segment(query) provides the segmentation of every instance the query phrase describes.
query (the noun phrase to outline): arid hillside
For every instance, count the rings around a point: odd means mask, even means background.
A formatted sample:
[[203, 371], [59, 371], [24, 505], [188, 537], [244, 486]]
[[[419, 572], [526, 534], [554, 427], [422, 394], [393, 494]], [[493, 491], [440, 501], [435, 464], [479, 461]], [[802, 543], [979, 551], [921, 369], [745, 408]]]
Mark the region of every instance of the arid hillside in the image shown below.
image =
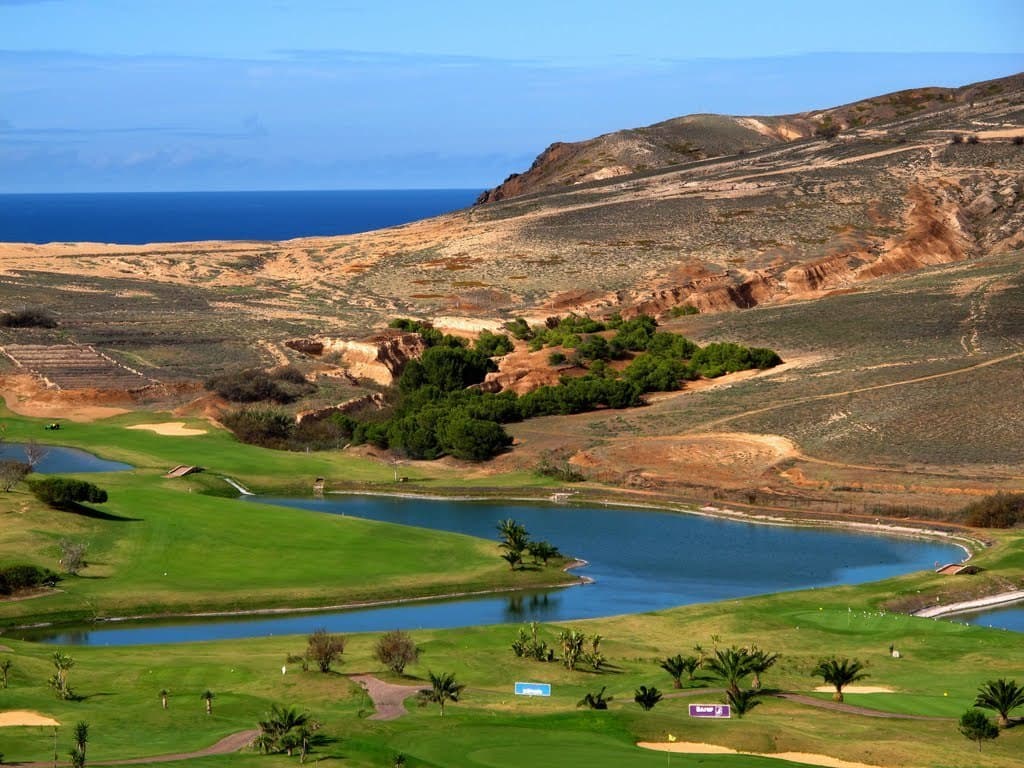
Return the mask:
[[[545, 451], [557, 451], [596, 480], [645, 492], [676, 489], [704, 499], [715, 489], [726, 498], [854, 498], [896, 503], [916, 494], [924, 505], [955, 506], [980, 491], [1023, 487], [1024, 319], [1024, 75], [959, 89], [911, 91], [805, 116], [761, 120], [774, 138], [738, 118], [684, 118], [719, 141], [707, 153], [735, 151], [737, 140], [765, 141], [737, 153], [527, 194], [391, 229], [350, 236], [271, 242], [216, 242], [130, 246], [55, 243], [47, 245], [0, 244], [0, 310], [26, 305], [45, 308], [58, 321], [55, 328], [0, 328], [0, 344], [41, 363], [32, 370], [17, 356], [0, 359], [4, 388], [19, 407], [55, 412], [73, 402], [108, 408], [182, 403], [196, 394], [196, 382], [226, 368], [301, 362], [320, 386], [310, 410], [380, 389], [332, 360], [311, 360], [293, 345], [296, 339], [327, 339], [340, 350], [404, 315], [465, 333], [523, 316], [535, 322], [559, 313], [649, 313], [700, 341], [729, 340], [779, 349], [787, 365], [770, 373], [737, 377], [659, 397], [640, 410], [532, 420], [514, 428], [518, 445], [483, 471], [531, 468]], [[78, 360], [77, 389], [45, 389], [42, 377], [67, 382], [72, 359]], [[190, 406], [189, 413], [214, 414], [225, 405], [207, 397]], [[828, 116], [842, 129], [832, 138], [813, 135]], [[558, 371], [538, 371], [535, 381], [551, 381]], [[783, 125], [798, 126], [801, 138], [783, 135]], [[102, 382], [132, 383], [118, 393]], [[91, 347], [68, 356], [68, 344]]]
[[671, 119], [651, 126], [618, 131], [575, 143], [556, 142], [542, 152], [526, 172], [512, 174], [500, 185], [481, 194], [479, 204], [652, 170], [664, 169], [702, 159], [740, 154], [789, 142], [817, 137], [833, 138], [847, 130], [867, 128], [877, 124], [975, 102], [998, 92], [1020, 89], [1020, 75], [958, 88], [917, 88], [866, 99], [842, 106], [784, 116], [756, 116], [740, 117], [710, 114], [692, 115]]

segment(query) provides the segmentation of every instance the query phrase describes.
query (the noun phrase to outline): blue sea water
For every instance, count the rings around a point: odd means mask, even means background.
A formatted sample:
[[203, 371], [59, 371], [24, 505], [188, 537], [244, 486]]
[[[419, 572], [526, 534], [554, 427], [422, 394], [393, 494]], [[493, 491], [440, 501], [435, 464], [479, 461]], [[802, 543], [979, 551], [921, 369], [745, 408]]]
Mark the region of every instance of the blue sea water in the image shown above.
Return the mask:
[[397, 225], [470, 206], [480, 190], [445, 189], [437, 190], [383, 190], [125, 193], [53, 194], [0, 194], [0, 242], [89, 242], [131, 244], [223, 239], [238, 240], [279, 240], [307, 236], [348, 234]]

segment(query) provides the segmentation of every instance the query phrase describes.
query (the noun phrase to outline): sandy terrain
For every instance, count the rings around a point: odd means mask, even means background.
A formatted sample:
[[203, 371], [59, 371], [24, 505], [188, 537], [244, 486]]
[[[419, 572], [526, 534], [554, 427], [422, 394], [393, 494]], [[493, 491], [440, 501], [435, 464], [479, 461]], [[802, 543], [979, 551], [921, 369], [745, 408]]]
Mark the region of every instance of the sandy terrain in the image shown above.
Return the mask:
[[192, 436], [206, 434], [206, 430], [188, 427], [182, 422], [167, 422], [163, 423], [158, 423], [134, 425], [125, 428], [132, 430], [145, 430], [154, 432], [160, 435], [169, 436]]
[[86, 422], [110, 417], [129, 412], [127, 408], [112, 406], [90, 404], [80, 393], [67, 393], [43, 389], [34, 377], [26, 375], [4, 375], [0, 389], [0, 395], [6, 402], [8, 408], [14, 413], [25, 416], [41, 418], [58, 418], [81, 422]]
[[[850, 685], [843, 688], [843, 693], [858, 693], [862, 694], [883, 693], [894, 693], [896, 691], [890, 687], [884, 686], [856, 685]], [[834, 693], [834, 687], [827, 685], [822, 685], [815, 688], [815, 692], [821, 692]]]
[[780, 759], [828, 768], [878, 768], [870, 764], [858, 762], [846, 761], [820, 754], [797, 752], [766, 753], [740, 752], [734, 749], [706, 743], [676, 741], [678, 742], [641, 742], [636, 745], [642, 748], [660, 751], [690, 754], [743, 754], [761, 757]]
[[58, 721], [35, 712], [24, 710], [11, 710], [13, 711], [0, 712], [0, 727], [23, 726], [57, 726], [61, 724]]

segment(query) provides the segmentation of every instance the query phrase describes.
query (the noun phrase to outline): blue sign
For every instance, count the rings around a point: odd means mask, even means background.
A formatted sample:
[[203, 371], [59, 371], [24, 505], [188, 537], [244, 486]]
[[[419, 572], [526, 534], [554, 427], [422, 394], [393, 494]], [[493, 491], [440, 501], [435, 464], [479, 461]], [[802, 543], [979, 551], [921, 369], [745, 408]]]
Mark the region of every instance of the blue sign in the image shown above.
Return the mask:
[[690, 717], [701, 718], [731, 718], [731, 710], [730, 705], [722, 704], [689, 704], [689, 713]]
[[515, 682], [515, 695], [551, 697], [551, 685], [543, 683], [519, 682]]

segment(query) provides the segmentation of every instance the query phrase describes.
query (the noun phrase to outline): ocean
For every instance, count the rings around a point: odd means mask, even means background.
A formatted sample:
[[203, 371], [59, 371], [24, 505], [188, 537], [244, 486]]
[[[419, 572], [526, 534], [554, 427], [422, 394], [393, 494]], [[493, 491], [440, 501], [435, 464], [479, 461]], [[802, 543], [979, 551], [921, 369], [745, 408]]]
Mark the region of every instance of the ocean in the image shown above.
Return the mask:
[[481, 190], [442, 189], [430, 190], [198, 192], [43, 194], [0, 194], [0, 242], [89, 242], [131, 244], [204, 240], [279, 240], [308, 236], [348, 234], [397, 225], [470, 206]]

